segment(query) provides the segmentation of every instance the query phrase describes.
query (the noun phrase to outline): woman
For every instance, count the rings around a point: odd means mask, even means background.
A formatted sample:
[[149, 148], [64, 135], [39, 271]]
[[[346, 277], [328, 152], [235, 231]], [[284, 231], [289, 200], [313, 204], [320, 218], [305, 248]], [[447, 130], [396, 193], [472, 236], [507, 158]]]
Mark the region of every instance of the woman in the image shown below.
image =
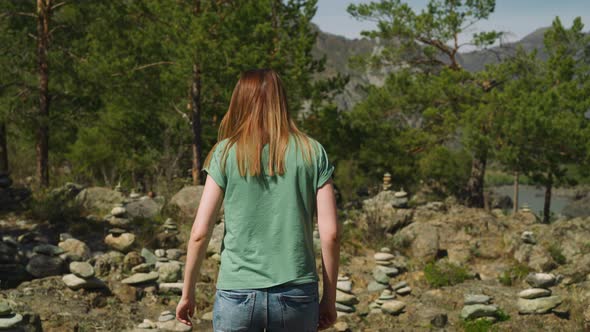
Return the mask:
[[[335, 303], [339, 256], [339, 226], [331, 177], [334, 168], [321, 144], [299, 131], [288, 112], [286, 95], [278, 74], [272, 70], [252, 70], [243, 73], [233, 92], [229, 108], [220, 125], [218, 140], [204, 163], [204, 169], [208, 174], [188, 245], [182, 297], [177, 307], [177, 319], [188, 325], [194, 312], [194, 286], [222, 201], [224, 202], [225, 229], [221, 250], [221, 263], [216, 285], [213, 314], [213, 331], [289, 331], [304, 332], [322, 330], [332, 325], [336, 319]], [[323, 282], [322, 297], [320, 301], [313, 243], [313, 218], [316, 213], [321, 242]]]

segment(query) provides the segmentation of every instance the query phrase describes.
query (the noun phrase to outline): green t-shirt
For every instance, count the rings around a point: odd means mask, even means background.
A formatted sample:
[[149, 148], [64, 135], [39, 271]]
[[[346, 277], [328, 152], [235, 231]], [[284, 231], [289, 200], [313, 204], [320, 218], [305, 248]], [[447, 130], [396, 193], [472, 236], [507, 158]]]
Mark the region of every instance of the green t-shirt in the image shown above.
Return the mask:
[[[290, 138], [285, 157], [285, 173], [281, 176], [263, 175], [259, 177], [240, 176], [237, 164], [235, 144], [228, 151], [224, 170], [221, 166], [221, 155], [227, 140], [221, 141], [214, 152], [209, 166], [204, 169], [215, 181], [224, 192], [225, 229], [221, 249], [221, 264], [216, 285], [216, 289], [244, 289], [265, 288], [282, 284], [301, 284], [319, 280], [316, 267], [313, 240], [313, 217], [316, 211], [316, 197], [317, 189], [330, 179], [334, 169], [322, 145], [311, 138], [312, 148], [312, 163], [307, 165], [294, 137]], [[262, 155], [262, 164], [267, 173], [268, 150], [269, 146], [265, 144]]]

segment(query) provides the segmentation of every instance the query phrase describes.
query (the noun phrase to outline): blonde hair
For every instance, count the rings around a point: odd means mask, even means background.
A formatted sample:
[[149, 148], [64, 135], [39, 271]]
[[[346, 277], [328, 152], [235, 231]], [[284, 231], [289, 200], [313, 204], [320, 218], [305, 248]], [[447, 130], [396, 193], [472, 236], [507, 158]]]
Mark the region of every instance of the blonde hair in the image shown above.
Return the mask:
[[261, 156], [264, 145], [268, 143], [269, 147], [268, 169], [271, 176], [277, 174], [281, 175], [285, 173], [285, 154], [291, 134], [295, 139], [298, 146], [303, 146], [302, 153], [308, 163], [311, 159], [311, 151], [312, 147], [308, 136], [299, 130], [289, 115], [286, 93], [279, 75], [273, 69], [256, 69], [243, 72], [234, 89], [228, 110], [221, 122], [218, 134], [218, 141], [209, 153], [204, 163], [204, 167], [208, 167], [215, 149], [220, 142], [227, 139], [221, 158], [224, 167], [228, 151], [235, 143], [236, 147], [236, 157], [240, 176], [250, 175], [257, 176], [262, 174]]

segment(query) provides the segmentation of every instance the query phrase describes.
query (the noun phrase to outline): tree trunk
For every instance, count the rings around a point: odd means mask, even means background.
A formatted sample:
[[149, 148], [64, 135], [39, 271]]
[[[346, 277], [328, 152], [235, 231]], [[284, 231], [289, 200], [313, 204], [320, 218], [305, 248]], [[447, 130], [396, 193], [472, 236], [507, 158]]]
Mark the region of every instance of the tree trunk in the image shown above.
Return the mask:
[[39, 108], [37, 129], [36, 136], [36, 149], [37, 177], [41, 187], [48, 187], [49, 183], [48, 165], [49, 131], [49, 107], [50, 99], [48, 87], [49, 74], [48, 73], [48, 57], [47, 57], [49, 37], [49, 20], [51, 12], [51, 0], [37, 0], [37, 54], [39, 82]]
[[0, 122], [0, 176], [4, 175], [8, 175], [9, 170], [8, 167], [8, 156], [6, 136], [7, 136], [6, 131], [6, 126], [4, 121]]
[[515, 172], [514, 175], [514, 194], [513, 207], [513, 211], [514, 215], [518, 210], [519, 202], [519, 172]]
[[551, 205], [552, 188], [553, 182], [553, 178], [551, 173], [548, 174], [548, 179], [546, 184], [545, 193], [544, 205], [543, 214], [543, 222], [545, 223], [550, 223], [551, 211], [550, 207]]
[[[201, 111], [201, 68], [199, 63], [200, 59], [198, 54], [195, 54], [195, 60], [193, 64], [193, 77], [190, 94], [191, 100], [191, 106], [192, 110], [191, 114], [193, 139], [192, 144], [192, 174], [193, 184], [197, 185], [201, 184], [202, 152], [202, 144]], [[201, 0], [196, 0], [194, 4], [194, 15], [198, 17], [201, 13]]]
[[477, 155], [473, 158], [472, 163], [471, 174], [467, 184], [466, 193], [467, 196], [466, 201], [467, 205], [471, 207], [477, 207], [482, 208], [485, 206], [484, 187], [484, 179], [487, 161], [487, 151], [485, 151]]

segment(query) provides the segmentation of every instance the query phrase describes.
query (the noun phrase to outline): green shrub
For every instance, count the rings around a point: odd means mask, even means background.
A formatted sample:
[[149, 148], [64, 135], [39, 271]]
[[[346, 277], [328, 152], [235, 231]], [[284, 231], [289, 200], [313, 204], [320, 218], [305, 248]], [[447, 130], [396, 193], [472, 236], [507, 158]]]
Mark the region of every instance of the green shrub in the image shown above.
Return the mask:
[[28, 210], [27, 214], [30, 218], [43, 221], [46, 220], [55, 225], [60, 224], [65, 225], [81, 219], [83, 210], [76, 200], [72, 199], [66, 199], [62, 196], [53, 194], [49, 191], [45, 190], [40, 190], [35, 193], [28, 202]]
[[[477, 319], [473, 320], [465, 320], [461, 322], [462, 327], [465, 332], [493, 332], [499, 330], [497, 326], [494, 326], [494, 322], [488, 320], [482, 319]], [[500, 309], [496, 317], [498, 322], [510, 320], [510, 316]]]
[[551, 256], [556, 263], [560, 265], [563, 265], [567, 263], [567, 258], [563, 255], [562, 250], [560, 246], [554, 243], [549, 246], [548, 251]]
[[448, 262], [441, 262], [437, 263], [431, 262], [426, 265], [424, 269], [424, 273], [426, 280], [430, 286], [436, 288], [446, 286], [450, 286], [464, 282], [466, 280], [471, 278], [471, 276], [467, 269], [461, 266]]
[[503, 272], [498, 279], [500, 283], [506, 286], [510, 286], [514, 285], [518, 281], [522, 280], [532, 271], [528, 266], [518, 263], [516, 263], [509, 269]]

